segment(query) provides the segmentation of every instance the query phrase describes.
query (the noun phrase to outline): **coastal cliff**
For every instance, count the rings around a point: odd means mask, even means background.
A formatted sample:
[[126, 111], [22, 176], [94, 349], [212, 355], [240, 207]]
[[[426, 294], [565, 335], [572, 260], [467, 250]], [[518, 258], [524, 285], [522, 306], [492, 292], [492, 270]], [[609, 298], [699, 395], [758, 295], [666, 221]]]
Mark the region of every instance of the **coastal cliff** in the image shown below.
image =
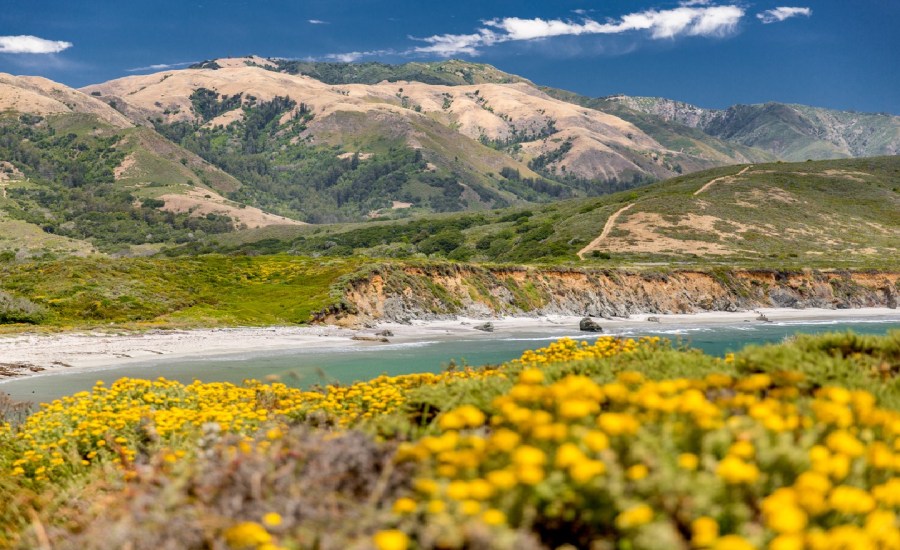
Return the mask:
[[591, 269], [492, 267], [451, 264], [439, 264], [415, 266], [386, 264], [373, 267], [342, 282], [340, 303], [313, 316], [319, 322], [355, 325], [377, 320], [403, 322], [465, 316], [469, 317], [563, 315], [583, 315], [610, 317], [646, 313], [687, 313], [705, 311], [737, 311], [765, 307], [819, 308], [840, 309], [871, 307], [896, 308], [900, 294], [900, 273], [864, 271], [692, 270], [656, 272], [615, 269]]

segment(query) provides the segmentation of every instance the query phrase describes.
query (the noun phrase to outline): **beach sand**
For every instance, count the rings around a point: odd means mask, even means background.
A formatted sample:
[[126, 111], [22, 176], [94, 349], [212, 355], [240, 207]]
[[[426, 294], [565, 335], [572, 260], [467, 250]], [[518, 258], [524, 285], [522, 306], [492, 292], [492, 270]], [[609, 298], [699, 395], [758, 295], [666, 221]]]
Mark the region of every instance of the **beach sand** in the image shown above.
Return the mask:
[[[181, 330], [158, 330], [128, 333], [95, 331], [54, 334], [23, 334], [0, 337], [0, 381], [39, 373], [43, 375], [122, 366], [163, 357], [168, 361], [223, 355], [319, 348], [379, 346], [376, 333], [387, 330], [393, 334], [388, 338], [393, 344], [485, 334], [474, 327], [491, 322], [496, 336], [570, 329], [570, 335], [592, 335], [578, 330], [581, 316], [540, 316], [542, 317], [462, 318], [433, 321], [414, 321], [410, 324], [382, 323], [373, 328], [354, 330], [331, 326], [293, 327], [246, 327]], [[633, 315], [627, 318], [595, 319], [606, 331], [614, 333], [636, 328], [668, 329], [763, 322], [758, 319], [760, 312], [773, 323], [872, 319], [900, 320], [900, 309], [872, 308], [846, 310], [769, 308], [743, 312], [704, 312], [692, 314], [649, 314]]]

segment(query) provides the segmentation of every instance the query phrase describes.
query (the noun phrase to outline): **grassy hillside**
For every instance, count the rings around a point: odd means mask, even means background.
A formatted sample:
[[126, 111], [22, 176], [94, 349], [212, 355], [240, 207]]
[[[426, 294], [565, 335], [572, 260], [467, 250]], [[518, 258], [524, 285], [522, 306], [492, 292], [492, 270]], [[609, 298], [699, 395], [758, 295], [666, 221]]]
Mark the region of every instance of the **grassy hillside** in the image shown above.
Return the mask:
[[0, 158], [5, 159], [6, 172], [0, 180], [0, 222], [8, 229], [0, 246], [4, 251], [26, 257], [50, 253], [80, 253], [95, 250], [106, 252], [134, 252], [158, 250], [161, 244], [177, 244], [200, 238], [204, 235], [233, 231], [237, 220], [227, 215], [212, 213], [201, 215], [166, 208], [166, 198], [198, 192], [212, 196], [220, 191], [237, 190], [241, 185], [233, 177], [211, 166], [195, 155], [166, 140], [150, 129], [138, 127], [116, 128], [89, 114], [55, 114], [44, 116], [5, 112], [0, 118]]
[[[367, 216], [398, 217], [412, 212], [397, 212], [396, 203], [409, 203], [420, 212], [475, 210], [527, 202], [536, 203], [576, 196], [592, 196], [629, 188], [670, 175], [749, 160], [734, 147], [719, 143], [686, 147], [678, 141], [676, 124], [657, 134], [668, 142], [663, 144], [636, 125], [617, 116], [548, 96], [529, 82], [506, 75], [489, 66], [458, 62], [393, 66], [380, 64], [322, 64], [239, 58], [205, 63], [196, 68], [123, 78], [83, 88], [129, 115], [138, 124], [152, 123], [157, 129], [247, 184], [235, 198], [310, 222], [362, 220]], [[349, 173], [340, 164], [358, 152], [360, 161], [384, 154], [391, 147], [417, 150], [424, 164], [394, 174], [392, 169], [378, 175], [387, 181], [375, 183], [363, 175]], [[293, 183], [305, 200], [290, 195]]]
[[[380, 257], [438, 256], [458, 260], [514, 262], [605, 261], [612, 264], [671, 261], [709, 263], [796, 261], [798, 265], [882, 265], [895, 255], [896, 221], [890, 157], [856, 164], [755, 165], [739, 175], [734, 168], [684, 175], [713, 165], [770, 161], [772, 155], [700, 132], [720, 123], [725, 134], [775, 141], [790, 128], [812, 138], [784, 143], [800, 157], [891, 150], [893, 127], [883, 117], [774, 105], [768, 111], [732, 109], [728, 119], [676, 102], [638, 98], [591, 99], [518, 81], [491, 67], [460, 62], [399, 65], [296, 64], [293, 69], [259, 58], [217, 60], [225, 65], [129, 77], [76, 91], [42, 79], [2, 76], [0, 128], [0, 251], [6, 258], [92, 252], [144, 255], [175, 248], [174, 254], [239, 250], [337, 256], [359, 253]], [[671, 174], [683, 175], [662, 185], [596, 200], [556, 201], [625, 191]], [[443, 74], [440, 84], [384, 82], [389, 74], [428, 81]], [[324, 82], [287, 73], [316, 70]], [[725, 178], [698, 197], [695, 192], [719, 176]], [[381, 225], [380, 220], [410, 220], [406, 223]], [[337, 222], [379, 220], [357, 226]], [[304, 229], [303, 223], [333, 224]], [[467, 211], [473, 214], [421, 215]]]
[[900, 536], [895, 469], [900, 398], [894, 365], [900, 361], [900, 331], [881, 337], [833, 334], [762, 347], [749, 347], [724, 359], [673, 347], [655, 337], [636, 341], [604, 337], [591, 344], [563, 340], [499, 366], [459, 369], [300, 390], [278, 383], [212, 384], [126, 379], [57, 401], [26, 418], [14, 404], [0, 402], [0, 515], [0, 547], [128, 548], [374, 548], [379, 550], [491, 548], [501, 550], [569, 547], [650, 549], [667, 548], [751, 549], [756, 548], [892, 548]]
[[[215, 245], [208, 248], [189, 246], [180, 253], [202, 250], [283, 251], [324, 256], [367, 255], [377, 257], [432, 256], [471, 261], [552, 262], [585, 262], [606, 265], [663, 262], [721, 265], [747, 264], [752, 265], [780, 264], [830, 266], [896, 266], [900, 236], [900, 188], [897, 183], [900, 172], [900, 157], [884, 157], [868, 159], [761, 164], [715, 169], [673, 179], [605, 197], [565, 201], [549, 205], [460, 215], [429, 216], [404, 222], [372, 222], [364, 224], [264, 230], [214, 239]], [[614, 214], [626, 207], [611, 223], [606, 236], [595, 243]]]
[[[314, 116], [312, 107], [278, 95], [270, 101], [252, 101], [242, 107], [239, 119], [226, 125], [213, 125], [209, 121], [241, 104], [239, 98], [220, 95], [202, 87], [190, 94], [197, 120], [166, 123], [156, 118], [156, 130], [241, 180], [244, 185], [227, 193], [229, 198], [312, 223], [364, 219], [368, 216], [405, 217], [413, 213], [476, 210], [530, 201], [544, 202], [560, 196], [573, 196], [572, 190], [553, 182], [535, 181], [532, 185], [500, 176], [504, 168], [513, 174], [523, 170], [539, 180], [524, 164], [516, 163], [498, 151], [463, 137], [426, 117], [371, 117], [359, 112], [335, 112], [317, 133], [313, 144], [307, 129]], [[419, 147], [411, 148], [403, 137], [415, 133]]]

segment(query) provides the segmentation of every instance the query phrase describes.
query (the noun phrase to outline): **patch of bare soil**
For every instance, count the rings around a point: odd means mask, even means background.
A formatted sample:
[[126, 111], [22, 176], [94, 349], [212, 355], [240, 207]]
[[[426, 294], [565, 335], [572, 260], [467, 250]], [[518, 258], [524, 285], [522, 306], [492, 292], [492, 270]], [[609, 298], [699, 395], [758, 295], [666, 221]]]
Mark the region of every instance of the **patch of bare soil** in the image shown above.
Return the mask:
[[226, 112], [212, 119], [204, 125], [204, 128], [211, 128], [217, 126], [221, 126], [226, 127], [235, 122], [243, 120], [244, 112], [242, 108], [237, 108]]
[[122, 161], [114, 170], [114, 178], [116, 181], [120, 180], [124, 178], [126, 173], [135, 166], [136, 161], [134, 153], [129, 153]]
[[871, 174], [860, 172], [834, 169], [830, 169], [823, 172], [824, 175], [834, 177], [839, 177], [862, 183], [864, 183], [867, 177], [871, 177]]
[[[20, 181], [25, 179], [24, 174], [14, 165], [11, 162], [0, 160], [0, 182], [11, 181]], [[5, 196], [5, 189], [4, 191], [4, 198]]]
[[194, 216], [199, 217], [212, 213], [231, 217], [235, 224], [236, 228], [243, 226], [250, 229], [275, 225], [306, 225], [306, 223], [265, 212], [257, 208], [249, 206], [241, 207], [228, 201], [223, 197], [211, 191], [202, 189], [194, 189], [185, 194], [169, 194], [160, 196], [159, 199], [165, 201], [164, 210], [178, 213], [187, 212]]
[[734, 203], [740, 206], [748, 208], [757, 208], [762, 204], [773, 202], [778, 202], [789, 205], [797, 204], [801, 201], [789, 192], [777, 187], [772, 187], [765, 189], [754, 188], [746, 192], [734, 193], [738, 200]]
[[373, 153], [369, 153], [361, 152], [358, 153], [354, 152], [347, 152], [337, 155], [337, 158], [344, 159], [351, 159], [354, 155], [358, 154], [360, 160], [365, 160], [370, 159], [373, 155]]
[[[665, 220], [661, 214], [649, 212], [638, 212], [631, 215], [616, 228], [625, 232], [626, 236], [610, 238], [604, 248], [612, 252], [647, 253], [692, 253], [700, 255], [727, 255], [737, 253], [738, 249], [729, 246], [721, 240], [728, 235], [714, 229], [715, 223], [723, 220], [710, 216], [703, 216], [692, 214], [685, 216], [677, 223], [671, 223]], [[677, 239], [665, 235], [664, 230], [675, 228], [713, 234], [718, 242], [714, 242], [686, 239]], [[738, 226], [739, 231], [747, 228], [733, 222], [727, 222]]]

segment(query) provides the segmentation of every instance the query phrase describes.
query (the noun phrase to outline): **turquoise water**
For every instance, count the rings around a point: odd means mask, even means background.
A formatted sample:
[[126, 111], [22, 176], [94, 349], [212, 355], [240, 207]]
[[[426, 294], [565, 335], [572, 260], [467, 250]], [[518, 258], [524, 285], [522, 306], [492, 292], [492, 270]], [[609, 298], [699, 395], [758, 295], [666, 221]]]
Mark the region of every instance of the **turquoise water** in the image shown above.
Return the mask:
[[[100, 370], [29, 377], [0, 383], [0, 391], [8, 393], [15, 399], [45, 402], [92, 387], [98, 379], [108, 384], [122, 377], [153, 378], [160, 376], [188, 383], [196, 379], [206, 382], [225, 381], [238, 383], [247, 378], [263, 379], [274, 374], [289, 385], [303, 387], [318, 383], [343, 382], [370, 379], [383, 373], [390, 375], [442, 370], [451, 361], [473, 365], [495, 364], [518, 357], [523, 351], [545, 346], [550, 341], [565, 336], [591, 340], [588, 335], [561, 330], [537, 333], [487, 334], [463, 338], [401, 344], [374, 344], [364, 347], [305, 350], [285, 350], [280, 352], [219, 356], [188, 360], [157, 360]], [[815, 333], [852, 330], [860, 333], [883, 334], [892, 329], [900, 329], [900, 318], [808, 323], [751, 323], [670, 329], [620, 331], [612, 334], [631, 337], [658, 335], [682, 342], [711, 354], [720, 356], [748, 345], [778, 342], [796, 333]]]

